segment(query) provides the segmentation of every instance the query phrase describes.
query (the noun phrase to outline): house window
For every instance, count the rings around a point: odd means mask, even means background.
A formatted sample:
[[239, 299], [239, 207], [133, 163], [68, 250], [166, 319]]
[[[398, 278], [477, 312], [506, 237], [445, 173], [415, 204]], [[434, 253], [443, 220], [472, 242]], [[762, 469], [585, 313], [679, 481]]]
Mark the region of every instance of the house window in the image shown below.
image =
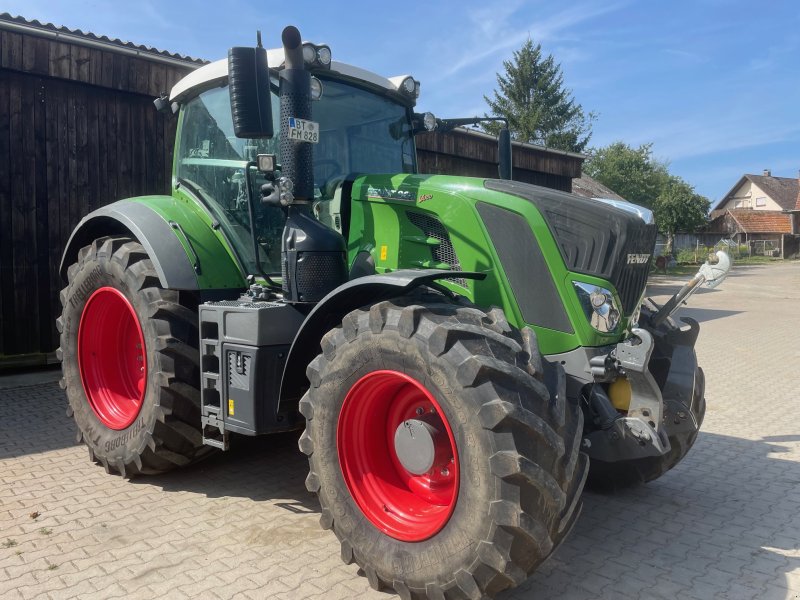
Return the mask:
[[766, 197], [757, 197], [756, 200], [756, 207], [761, 207], [766, 206]]

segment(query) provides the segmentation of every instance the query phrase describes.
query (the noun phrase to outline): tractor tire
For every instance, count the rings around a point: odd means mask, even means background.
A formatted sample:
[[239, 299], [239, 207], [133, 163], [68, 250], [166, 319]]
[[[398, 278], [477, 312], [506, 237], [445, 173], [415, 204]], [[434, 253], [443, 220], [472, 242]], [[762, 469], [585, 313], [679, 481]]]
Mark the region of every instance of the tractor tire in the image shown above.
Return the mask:
[[580, 450], [583, 416], [579, 407], [566, 402], [564, 369], [541, 360], [532, 329], [513, 330], [499, 308], [486, 312], [465, 303], [458, 304], [439, 294], [419, 290], [411, 296], [382, 302], [350, 313], [321, 340], [322, 353], [306, 368], [311, 387], [299, 404], [307, 426], [298, 444], [311, 463], [306, 488], [319, 496], [322, 528], [333, 529], [340, 542], [343, 562], [359, 564], [374, 590], [393, 588], [402, 598], [481, 598], [521, 584], [567, 535], [580, 513], [580, 497], [588, 469], [588, 459]]
[[[696, 440], [706, 412], [706, 403], [704, 395], [705, 385], [705, 378], [702, 368], [697, 367], [695, 379], [695, 391], [696, 399], [688, 405], [680, 400], [672, 399], [665, 400], [665, 419], [670, 418], [670, 414], [680, 411], [691, 412], [697, 425], [697, 429], [668, 434], [671, 450], [663, 456], [609, 463], [597, 460], [592, 460], [586, 488], [601, 492], [613, 492], [652, 481], [659, 478], [678, 464], [689, 452]], [[662, 334], [680, 327], [669, 317], [656, 331], [656, 334]], [[642, 314], [646, 318], [653, 312], [646, 306], [642, 306]]]
[[68, 398], [67, 415], [73, 417], [77, 426], [77, 441], [87, 444], [91, 458], [108, 471], [127, 476], [161, 473], [190, 463], [207, 454], [210, 449], [202, 444], [199, 385], [200, 381], [196, 300], [192, 294], [162, 288], [152, 263], [140, 243], [128, 237], [103, 237], [79, 251], [78, 261], [68, 268], [68, 286], [61, 291], [62, 314], [57, 321], [61, 344], [57, 354], [62, 363], [62, 386]]

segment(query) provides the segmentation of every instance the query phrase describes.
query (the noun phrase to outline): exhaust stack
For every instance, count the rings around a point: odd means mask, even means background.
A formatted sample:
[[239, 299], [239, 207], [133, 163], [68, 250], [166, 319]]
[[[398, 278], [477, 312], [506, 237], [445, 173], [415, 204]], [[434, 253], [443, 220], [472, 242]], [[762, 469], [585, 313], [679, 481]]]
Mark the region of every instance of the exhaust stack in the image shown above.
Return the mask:
[[297, 120], [312, 121], [311, 89], [311, 76], [303, 60], [301, 35], [296, 27], [288, 26], [281, 35], [285, 54], [285, 67], [280, 74], [280, 149], [282, 177], [291, 181], [294, 198], [287, 208], [287, 220], [283, 231], [281, 252], [283, 296], [286, 301], [293, 303], [316, 303], [334, 289], [348, 280], [345, 240], [340, 234], [312, 217], [311, 206], [314, 196], [313, 165], [313, 148], [312, 143], [290, 138], [290, 131]]

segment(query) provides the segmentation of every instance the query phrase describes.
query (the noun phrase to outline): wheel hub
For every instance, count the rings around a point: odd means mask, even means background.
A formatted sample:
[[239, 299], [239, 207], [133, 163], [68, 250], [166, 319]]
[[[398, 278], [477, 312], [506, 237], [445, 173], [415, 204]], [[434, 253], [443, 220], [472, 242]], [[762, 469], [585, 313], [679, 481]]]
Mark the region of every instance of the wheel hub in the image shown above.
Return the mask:
[[417, 419], [408, 419], [399, 424], [395, 430], [394, 441], [394, 447], [398, 460], [405, 469], [415, 475], [422, 475], [432, 470], [434, 466], [444, 467], [449, 458], [448, 454], [449, 446], [447, 435], [425, 420]]

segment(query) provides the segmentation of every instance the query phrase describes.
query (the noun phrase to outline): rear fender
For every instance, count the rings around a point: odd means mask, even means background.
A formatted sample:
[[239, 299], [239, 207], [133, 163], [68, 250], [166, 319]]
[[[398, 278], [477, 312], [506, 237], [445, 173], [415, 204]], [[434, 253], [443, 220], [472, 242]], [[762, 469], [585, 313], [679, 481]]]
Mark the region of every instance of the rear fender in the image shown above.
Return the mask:
[[373, 275], [357, 278], [335, 289], [319, 302], [309, 314], [296, 335], [289, 352], [283, 374], [280, 397], [282, 400], [299, 398], [308, 383], [306, 376], [306, 366], [320, 353], [320, 342], [325, 333], [340, 324], [345, 315], [357, 308], [392, 298], [403, 296], [420, 286], [433, 283], [438, 280], [454, 277], [482, 280], [486, 277], [486, 273], [470, 272], [458, 272], [427, 269], [428, 270], [400, 270], [387, 274]]
[[140, 198], [119, 201], [96, 210], [83, 218], [73, 232], [66, 246], [60, 265], [59, 272], [63, 280], [67, 280], [67, 268], [77, 260], [79, 250], [98, 238], [109, 235], [130, 235], [142, 244], [152, 262], [162, 287], [166, 289], [195, 290], [234, 288], [245, 288], [245, 283], [240, 269], [223, 243], [198, 213], [177, 202], [170, 196], [149, 196]]

